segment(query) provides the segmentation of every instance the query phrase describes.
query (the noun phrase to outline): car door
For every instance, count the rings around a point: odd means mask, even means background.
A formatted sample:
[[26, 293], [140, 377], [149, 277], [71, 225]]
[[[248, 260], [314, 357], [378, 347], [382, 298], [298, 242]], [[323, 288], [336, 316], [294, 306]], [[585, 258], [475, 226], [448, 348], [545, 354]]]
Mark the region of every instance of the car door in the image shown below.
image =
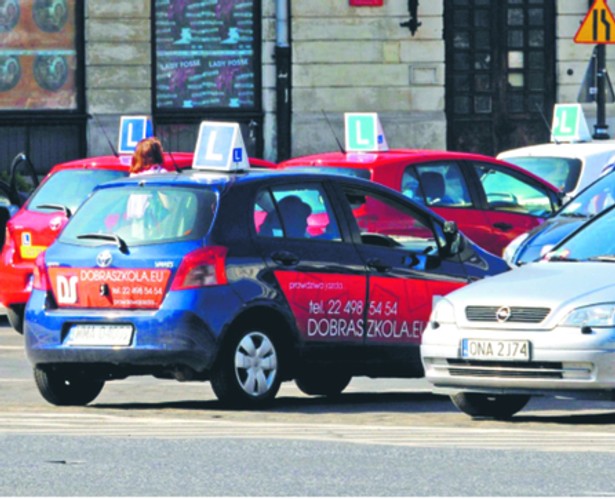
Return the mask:
[[459, 163], [453, 160], [440, 161], [411, 165], [406, 168], [402, 177], [402, 193], [411, 199], [425, 205], [445, 219], [455, 221], [461, 232], [481, 246], [488, 245], [492, 232], [487, 215], [479, 205], [481, 201], [468, 182]]
[[364, 264], [350, 238], [347, 226], [342, 223], [325, 185], [319, 182], [285, 183], [262, 188], [256, 195], [254, 206], [254, 225], [257, 243], [267, 266], [285, 298], [294, 317], [298, 331], [304, 347], [326, 346], [321, 350], [320, 355], [334, 356], [333, 346], [361, 345], [363, 341], [363, 313], [366, 291], [366, 280]]
[[482, 247], [501, 257], [504, 248], [519, 235], [527, 232], [541, 223], [555, 212], [557, 208], [553, 198], [547, 193], [545, 189], [532, 179], [514, 171], [489, 163], [473, 162], [471, 170], [474, 174], [482, 196], [486, 214], [491, 232], [491, 238]]
[[346, 201], [357, 248], [367, 268], [367, 299], [365, 311], [364, 345], [369, 352], [378, 350], [387, 355], [374, 356], [387, 364], [383, 368], [389, 370], [389, 374], [421, 374], [421, 369], [418, 348], [435, 299], [468, 283], [466, 269], [458, 260], [443, 257], [442, 247], [444, 243], [442, 233], [434, 224], [438, 223], [432, 215], [393, 193], [378, 189], [346, 184], [341, 187], [341, 194]]

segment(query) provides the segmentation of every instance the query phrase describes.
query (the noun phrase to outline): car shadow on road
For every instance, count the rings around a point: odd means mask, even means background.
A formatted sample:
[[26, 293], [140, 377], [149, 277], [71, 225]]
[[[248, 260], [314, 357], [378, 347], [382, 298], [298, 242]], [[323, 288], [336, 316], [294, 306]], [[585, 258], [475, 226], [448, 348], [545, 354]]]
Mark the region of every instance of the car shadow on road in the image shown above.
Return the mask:
[[603, 425], [611, 425], [615, 424], [615, 412], [609, 412], [605, 413], [596, 413], [545, 415], [517, 415], [505, 421], [514, 424], [526, 424], [531, 423], [565, 425], [580, 425], [587, 426], [594, 425], [598, 426]]
[[[402, 392], [370, 393], [356, 392], [342, 394], [334, 398], [318, 397], [299, 397], [281, 396], [275, 399], [272, 404], [260, 409], [272, 413], [285, 414], [313, 414], [342, 413], [346, 414], [361, 413], [378, 413], [382, 412], [399, 413], [452, 412], [456, 411], [449, 398], [427, 392]], [[129, 410], [187, 410], [202, 411], [206, 410], [217, 411], [232, 410], [217, 400], [205, 401], [178, 401], [143, 403], [94, 403], [89, 407], [104, 409]]]

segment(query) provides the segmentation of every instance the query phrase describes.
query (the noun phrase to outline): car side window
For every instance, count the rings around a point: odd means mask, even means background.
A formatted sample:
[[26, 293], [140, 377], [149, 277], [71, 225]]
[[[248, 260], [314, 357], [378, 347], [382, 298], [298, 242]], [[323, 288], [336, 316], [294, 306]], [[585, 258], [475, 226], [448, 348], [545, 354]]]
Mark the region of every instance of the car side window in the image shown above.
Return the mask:
[[428, 253], [437, 250], [436, 236], [431, 228], [423, 221], [419, 215], [413, 212], [407, 207], [389, 199], [370, 193], [354, 189], [345, 189], [346, 198], [350, 206], [360, 233], [362, 244], [384, 246], [393, 248], [397, 247], [416, 252]]
[[402, 192], [411, 199], [418, 201], [428, 206], [451, 207], [467, 208], [473, 205], [468, 187], [458, 164], [452, 160], [422, 165], [416, 165], [408, 167], [402, 177]]
[[515, 176], [487, 164], [475, 164], [474, 167], [484, 191], [489, 209], [543, 217], [550, 215], [554, 210], [551, 200], [544, 191]]
[[254, 221], [257, 235], [267, 237], [280, 237], [304, 239], [325, 239], [337, 241], [341, 240], [340, 231], [327, 196], [321, 186], [301, 187], [295, 185], [262, 190], [257, 194], [254, 209]]

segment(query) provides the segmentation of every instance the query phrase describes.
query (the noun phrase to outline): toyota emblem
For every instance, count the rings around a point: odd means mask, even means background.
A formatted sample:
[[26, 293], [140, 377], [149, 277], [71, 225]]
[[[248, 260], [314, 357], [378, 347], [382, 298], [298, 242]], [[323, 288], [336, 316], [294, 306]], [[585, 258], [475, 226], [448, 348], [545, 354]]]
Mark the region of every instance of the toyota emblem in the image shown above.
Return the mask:
[[496, 318], [498, 322], [502, 323], [508, 321], [512, 314], [510, 307], [504, 306], [498, 309], [496, 313]]
[[62, 226], [63, 222], [63, 217], [54, 217], [50, 220], [49, 225], [50, 229], [54, 231], [58, 231]]
[[104, 250], [97, 255], [96, 260], [98, 266], [101, 267], [108, 267], [112, 262], [112, 256], [110, 251], [108, 250]]

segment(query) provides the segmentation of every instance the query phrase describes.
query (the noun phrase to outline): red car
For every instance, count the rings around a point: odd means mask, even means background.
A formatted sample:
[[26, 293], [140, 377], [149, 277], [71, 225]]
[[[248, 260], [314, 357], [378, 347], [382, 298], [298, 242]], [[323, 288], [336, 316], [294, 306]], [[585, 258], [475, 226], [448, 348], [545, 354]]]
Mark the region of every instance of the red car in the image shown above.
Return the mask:
[[[8, 220], [4, 234], [4, 243], [0, 257], [0, 274], [2, 281], [0, 288], [0, 304], [5, 307], [9, 321], [14, 329], [21, 333], [25, 305], [30, 295], [36, 257], [53, 242], [70, 217], [97, 185], [129, 175], [130, 156], [100, 156], [62, 163], [53, 167], [24, 205]], [[165, 153], [164, 165], [167, 170], [184, 169], [192, 167], [194, 153], [175, 152], [171, 154]], [[250, 165], [271, 168], [276, 164], [264, 160], [249, 158]], [[5, 194], [10, 199], [17, 199], [14, 195]]]
[[427, 206], [445, 219], [456, 222], [461, 232], [485, 249], [499, 256], [510, 241], [540, 224], [561, 205], [562, 194], [556, 187], [519, 167], [484, 155], [432, 150], [394, 149], [376, 152], [332, 152], [294, 158], [279, 164], [277, 168], [308, 168], [320, 171], [333, 171], [378, 182], [399, 191], [416, 202]]

